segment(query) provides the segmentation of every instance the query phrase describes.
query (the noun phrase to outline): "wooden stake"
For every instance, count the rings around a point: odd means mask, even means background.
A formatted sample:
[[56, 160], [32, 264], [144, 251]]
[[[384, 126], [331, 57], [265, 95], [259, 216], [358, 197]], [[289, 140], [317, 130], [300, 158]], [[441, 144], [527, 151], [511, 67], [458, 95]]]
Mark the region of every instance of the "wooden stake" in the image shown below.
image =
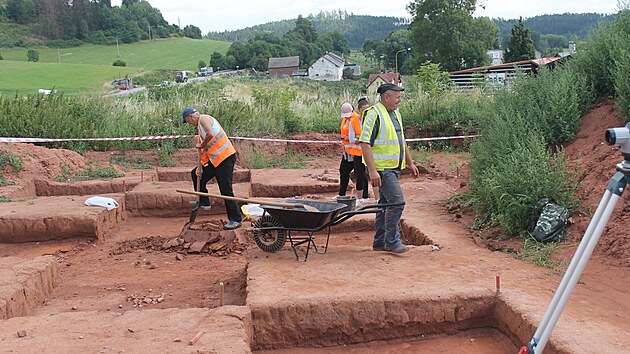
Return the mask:
[[193, 345], [200, 339], [203, 334], [205, 334], [205, 331], [200, 331], [189, 341], [189, 345]]
[[141, 171], [141, 182], [143, 182], [143, 171]]
[[220, 306], [223, 306], [224, 304], [224, 283], [222, 282], [219, 283], [220, 291], [220, 295], [219, 293], [220, 299], [219, 297]]
[[496, 275], [495, 282], [496, 288], [496, 292], [499, 293], [500, 291], [500, 275]]

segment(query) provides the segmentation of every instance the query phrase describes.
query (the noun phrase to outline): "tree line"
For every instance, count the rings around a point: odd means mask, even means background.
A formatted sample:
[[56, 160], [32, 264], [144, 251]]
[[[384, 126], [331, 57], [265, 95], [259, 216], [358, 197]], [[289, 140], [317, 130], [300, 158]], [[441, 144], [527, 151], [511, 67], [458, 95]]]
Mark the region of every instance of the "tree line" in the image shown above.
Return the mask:
[[327, 52], [334, 52], [341, 55], [350, 52], [347, 40], [343, 35], [335, 31], [319, 34], [310, 20], [300, 15], [294, 22], [294, 27], [286, 32], [282, 37], [272, 33], [264, 32], [259, 33], [246, 42], [233, 42], [225, 55], [215, 51], [210, 58], [209, 65], [215, 68], [243, 68], [250, 67], [260, 71], [268, 70], [268, 60], [272, 57], [300, 56], [300, 63], [303, 68], [307, 67]]
[[[69, 46], [78, 45], [84, 42], [99, 44], [113, 44], [117, 42], [128, 43], [155, 38], [164, 38], [175, 35], [182, 35], [194, 38], [201, 38], [201, 30], [194, 26], [187, 26], [182, 30], [178, 26], [168, 24], [158, 9], [152, 7], [147, 1], [139, 0], [122, 0], [121, 6], [111, 6], [111, 0], [6, 0], [4, 6], [0, 5], [0, 21], [8, 21], [30, 26], [35, 34], [42, 36], [50, 41], [48, 45], [59, 46]], [[17, 37], [13, 45], [20, 45], [25, 42]]]

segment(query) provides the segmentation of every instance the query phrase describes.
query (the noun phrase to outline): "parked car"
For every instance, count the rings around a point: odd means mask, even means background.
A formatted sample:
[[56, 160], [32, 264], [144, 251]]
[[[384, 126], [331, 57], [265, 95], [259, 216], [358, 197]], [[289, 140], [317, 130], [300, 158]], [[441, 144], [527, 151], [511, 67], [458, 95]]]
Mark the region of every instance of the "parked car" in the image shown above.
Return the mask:
[[175, 82], [180, 83], [186, 83], [188, 80], [189, 76], [189, 72], [187, 71], [178, 71], [175, 76]]
[[200, 76], [204, 77], [211, 76], [213, 73], [213, 68], [211, 67], [202, 67], [200, 70]]

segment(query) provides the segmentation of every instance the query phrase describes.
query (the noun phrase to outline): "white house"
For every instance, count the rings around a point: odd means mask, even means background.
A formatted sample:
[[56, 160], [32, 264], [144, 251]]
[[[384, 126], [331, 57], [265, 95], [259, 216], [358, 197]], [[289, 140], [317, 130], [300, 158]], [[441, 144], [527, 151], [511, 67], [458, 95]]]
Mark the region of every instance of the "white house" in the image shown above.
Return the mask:
[[345, 59], [331, 52], [329, 52], [320, 58], [308, 68], [308, 75], [310, 79], [315, 80], [335, 81], [339, 81], [342, 79]]
[[496, 50], [488, 50], [487, 53], [492, 59], [492, 60], [490, 64], [491, 66], [496, 65], [503, 64], [504, 50], [500, 49]]

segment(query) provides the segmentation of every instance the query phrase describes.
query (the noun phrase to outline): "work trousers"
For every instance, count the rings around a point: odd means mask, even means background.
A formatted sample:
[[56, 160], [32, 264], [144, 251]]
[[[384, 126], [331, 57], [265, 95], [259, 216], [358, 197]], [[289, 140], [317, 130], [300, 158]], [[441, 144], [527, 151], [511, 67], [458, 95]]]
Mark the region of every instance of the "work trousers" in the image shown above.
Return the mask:
[[380, 248], [395, 249], [401, 245], [399, 222], [403, 212], [405, 202], [403, 192], [400, 185], [400, 170], [394, 169], [386, 169], [378, 173], [381, 178], [380, 197], [379, 204], [402, 204], [400, 205], [387, 207], [384, 213], [377, 213], [375, 220], [375, 235], [373, 243], [373, 248]]
[[362, 198], [368, 198], [368, 182], [366, 176], [365, 170], [365, 166], [362, 162], [362, 156], [354, 156], [353, 161], [347, 161], [342, 155], [342, 157], [339, 169], [340, 175], [340, 183], [339, 196], [346, 196], [346, 191], [349, 183], [350, 177], [350, 172], [354, 170], [356, 179], [356, 190], [362, 190]]
[[[216, 179], [221, 195], [228, 196], [234, 196], [232, 187], [233, 177], [233, 172], [236, 160], [236, 154], [232, 154], [216, 167], [210, 163], [203, 167], [203, 170], [200, 183], [200, 192], [208, 193], [207, 184], [211, 179], [216, 177]], [[236, 201], [225, 200], [225, 205], [229, 221], [242, 222], [242, 217], [238, 205]], [[192, 179], [194, 188], [196, 189], [197, 177], [197, 166], [191, 172]], [[200, 199], [201, 205], [210, 205], [209, 197], [205, 196], [201, 196]]]

